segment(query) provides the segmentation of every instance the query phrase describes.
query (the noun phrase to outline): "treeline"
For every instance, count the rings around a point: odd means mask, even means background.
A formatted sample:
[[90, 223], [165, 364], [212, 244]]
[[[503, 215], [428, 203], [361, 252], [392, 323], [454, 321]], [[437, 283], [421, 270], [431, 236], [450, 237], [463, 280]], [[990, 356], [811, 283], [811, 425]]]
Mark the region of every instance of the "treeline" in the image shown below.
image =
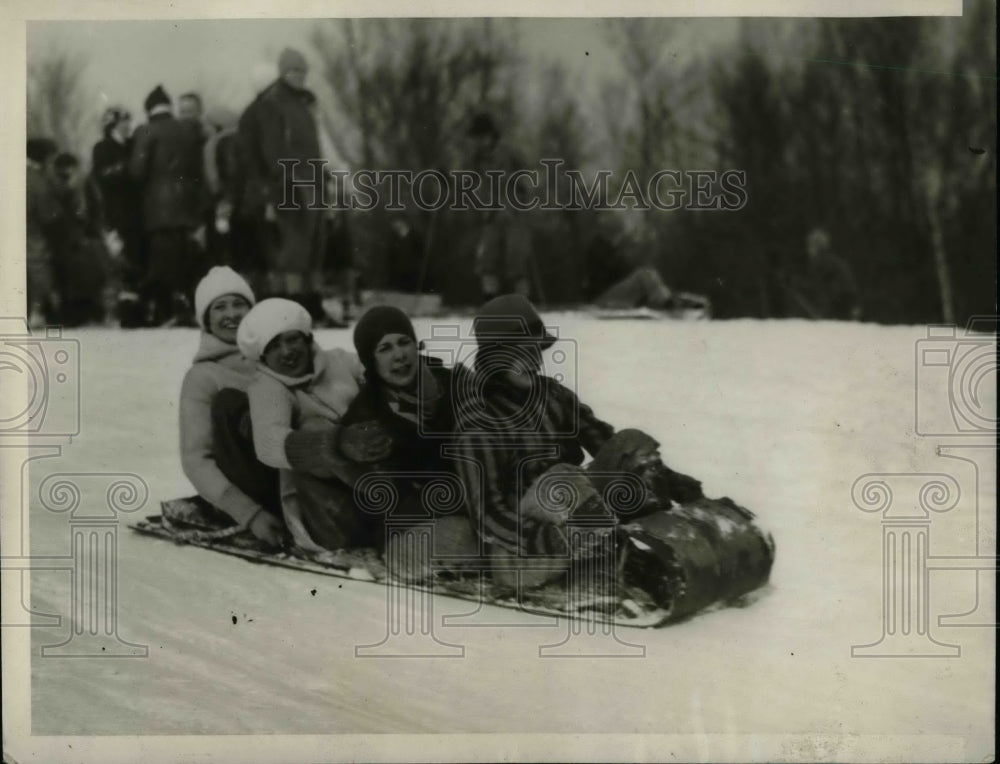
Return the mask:
[[[565, 169], [611, 170], [611, 195], [630, 170], [643, 186], [658, 170], [744, 171], [746, 203], [737, 211], [647, 210], [596, 212], [565, 210], [530, 212], [537, 297], [552, 305], [584, 300], [588, 252], [657, 265], [673, 288], [707, 294], [719, 317], [779, 317], [799, 314], [784, 288], [806, 269], [806, 237], [815, 227], [827, 230], [835, 252], [854, 269], [865, 319], [886, 322], [965, 321], [969, 315], [995, 313], [996, 125], [995, 5], [984, 0], [968, 3], [962, 18], [743, 20], [734, 36], [696, 56], [676, 56], [692, 26], [666, 19], [608, 21], [605, 35], [620, 67], [602, 87], [575, 79], [562, 64], [530, 72], [518, 43], [518, 22], [499, 20], [385, 20], [324, 22], [312, 41], [322, 65], [324, 118], [339, 152], [354, 169], [451, 170], [469, 164], [465, 130], [472, 114], [486, 110], [498, 120], [505, 140], [531, 168], [542, 158], [561, 158]], [[476, 301], [472, 251], [477, 218], [459, 211], [427, 212], [410, 205], [407, 211], [349, 214], [353, 245], [366, 282], [379, 287], [399, 281], [400, 230], [408, 231], [404, 252], [414, 273], [408, 285], [438, 291], [452, 305]]]

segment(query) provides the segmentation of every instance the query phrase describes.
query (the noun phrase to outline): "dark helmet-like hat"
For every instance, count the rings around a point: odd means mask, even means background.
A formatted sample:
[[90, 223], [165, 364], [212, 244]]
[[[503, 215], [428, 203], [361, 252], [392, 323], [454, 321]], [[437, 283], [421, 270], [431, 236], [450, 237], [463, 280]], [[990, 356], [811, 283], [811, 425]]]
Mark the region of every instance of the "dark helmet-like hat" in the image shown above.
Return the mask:
[[535, 308], [528, 299], [519, 294], [509, 294], [496, 297], [484, 304], [477, 312], [473, 325], [473, 332], [480, 346], [486, 344], [536, 342], [542, 351], [552, 346], [558, 338], [549, 334]]

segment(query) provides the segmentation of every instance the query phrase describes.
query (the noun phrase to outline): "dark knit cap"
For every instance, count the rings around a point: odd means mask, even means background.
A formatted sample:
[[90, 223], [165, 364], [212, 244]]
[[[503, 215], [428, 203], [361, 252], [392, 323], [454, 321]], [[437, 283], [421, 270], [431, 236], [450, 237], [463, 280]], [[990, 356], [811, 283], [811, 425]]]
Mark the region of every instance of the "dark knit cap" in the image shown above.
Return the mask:
[[170, 97], [161, 85], [157, 85], [157, 87], [149, 93], [144, 102], [144, 107], [147, 113], [151, 111], [155, 107], [161, 105], [170, 105], [171, 101]]
[[404, 312], [393, 306], [375, 306], [364, 313], [357, 322], [353, 336], [354, 345], [359, 358], [366, 369], [371, 370], [374, 365], [374, 350], [382, 338], [389, 334], [400, 334], [408, 336], [416, 342], [416, 336], [412, 323]]

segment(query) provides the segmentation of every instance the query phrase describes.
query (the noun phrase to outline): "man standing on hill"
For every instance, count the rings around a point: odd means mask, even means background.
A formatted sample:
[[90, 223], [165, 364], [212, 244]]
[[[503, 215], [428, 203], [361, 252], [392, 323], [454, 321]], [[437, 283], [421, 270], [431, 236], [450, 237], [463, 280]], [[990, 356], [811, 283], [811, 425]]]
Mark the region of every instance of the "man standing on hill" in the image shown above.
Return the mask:
[[[322, 315], [321, 298], [319, 293], [325, 210], [320, 208], [323, 198], [313, 198], [322, 181], [313, 183], [314, 173], [323, 171], [306, 162], [323, 158], [315, 112], [316, 97], [305, 85], [308, 67], [305, 57], [297, 50], [287, 48], [281, 53], [278, 63], [279, 77], [251, 102], [240, 118], [238, 132], [244, 182], [242, 212], [245, 216], [276, 224], [279, 234], [278, 244], [266, 247], [269, 274], [266, 291], [272, 296], [282, 295], [302, 303], [316, 319]], [[279, 160], [298, 161], [292, 166], [279, 164]]]

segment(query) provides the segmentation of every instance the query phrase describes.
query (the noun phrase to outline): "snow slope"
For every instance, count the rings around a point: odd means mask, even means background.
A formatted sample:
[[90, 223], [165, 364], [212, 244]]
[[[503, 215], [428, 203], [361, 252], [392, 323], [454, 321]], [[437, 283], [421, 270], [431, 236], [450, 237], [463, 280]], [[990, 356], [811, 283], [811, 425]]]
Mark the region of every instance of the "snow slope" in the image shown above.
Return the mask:
[[[921, 384], [940, 417], [950, 404], [923, 372], [916, 378], [915, 345], [927, 328], [790, 322], [708, 322], [600, 321], [572, 315], [546, 316], [575, 345], [578, 367], [567, 372], [585, 402], [618, 427], [640, 426], [659, 438], [666, 463], [700, 478], [708, 495], [728, 495], [754, 510], [777, 539], [777, 557], [770, 587], [749, 607], [716, 611], [657, 631], [620, 630], [620, 638], [646, 647], [644, 658], [540, 659], [539, 646], [564, 640], [567, 625], [495, 608], [480, 616], [510, 625], [440, 627], [440, 615], [469, 612], [470, 604], [441, 599], [434, 602], [437, 637], [465, 648], [464, 659], [356, 659], [354, 646], [379, 642], [386, 634], [384, 590], [376, 586], [265, 567], [120, 531], [120, 636], [150, 647], [146, 660], [41, 660], [38, 647], [63, 641], [69, 626], [33, 630], [31, 717], [35, 735], [146, 735], [514, 732], [519, 733], [667, 733], [684, 735], [692, 747], [618, 751], [618, 757], [663, 759], [680, 750], [700, 759], [840, 759], [864, 756], [866, 736], [927, 736], [905, 758], [934, 760], [975, 759], [993, 749], [994, 629], [938, 627], [937, 615], [968, 611], [976, 604], [976, 573], [966, 571], [931, 572], [931, 632], [938, 641], [961, 645], [960, 658], [851, 658], [851, 645], [876, 642], [882, 633], [882, 516], [860, 511], [851, 501], [851, 485], [865, 472], [954, 474], [964, 493], [957, 508], [933, 519], [931, 549], [934, 554], [975, 555], [974, 499], [981, 499], [981, 544], [995, 549], [995, 468], [975, 473], [968, 464], [936, 455], [936, 444], [968, 439], [922, 438], [914, 434], [914, 384]], [[150, 488], [149, 514], [159, 499], [191, 492], [177, 459], [177, 394], [196, 342], [195, 330], [117, 331], [96, 329], [70, 333], [82, 343], [82, 433], [59, 457], [39, 460], [31, 470], [30, 538], [33, 555], [67, 553], [67, 519], [37, 504], [38, 485], [51, 472], [125, 471], [141, 475]], [[63, 570], [32, 574], [32, 604], [40, 612], [67, 613], [70, 577]], [[738, 748], [717, 732], [759, 736], [758, 753]], [[319, 331], [320, 345], [350, 345], [349, 331]], [[996, 412], [995, 375], [979, 390], [986, 410]], [[992, 574], [981, 576], [979, 597], [993, 603]], [[782, 742], [791, 733], [814, 735], [814, 741]], [[600, 645], [600, 639], [583, 635], [579, 644]]]

